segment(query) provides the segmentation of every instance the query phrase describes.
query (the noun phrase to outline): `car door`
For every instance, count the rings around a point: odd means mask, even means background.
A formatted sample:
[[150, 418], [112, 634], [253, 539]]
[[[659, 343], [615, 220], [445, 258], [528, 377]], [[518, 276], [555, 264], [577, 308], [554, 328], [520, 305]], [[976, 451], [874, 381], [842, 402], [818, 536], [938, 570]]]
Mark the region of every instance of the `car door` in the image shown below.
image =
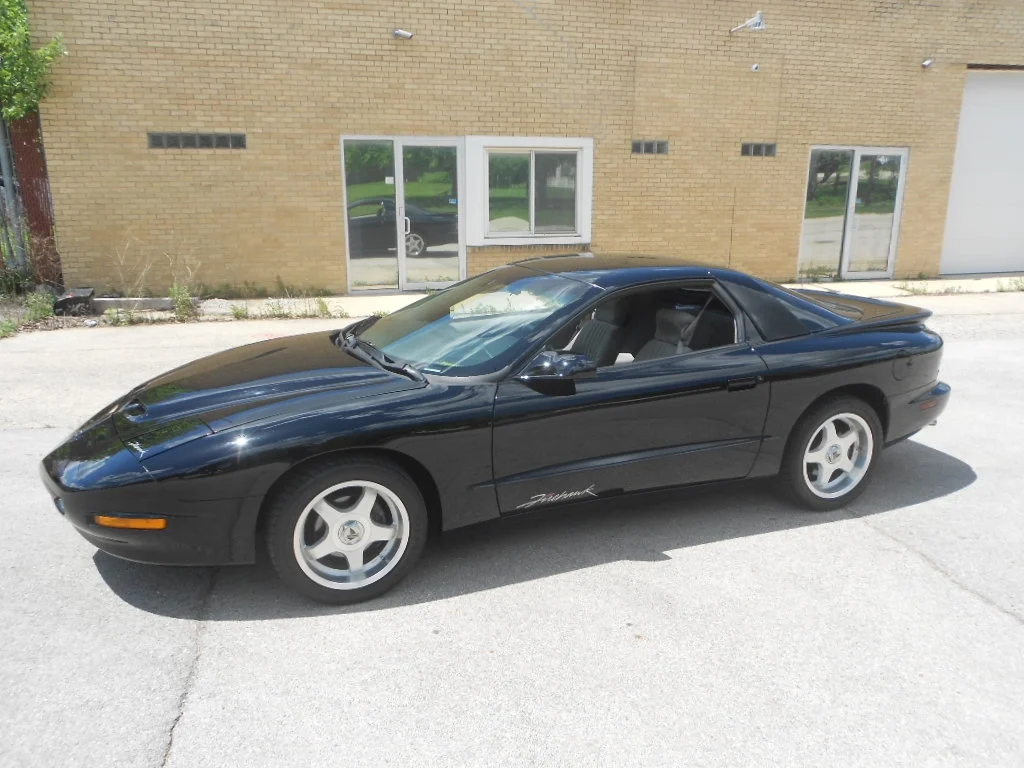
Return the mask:
[[376, 216], [369, 223], [367, 238], [373, 252], [377, 254], [384, 254], [395, 252], [397, 248], [396, 212], [394, 200], [386, 198], [381, 200]]
[[766, 365], [748, 343], [744, 341], [728, 346], [598, 369], [596, 376], [574, 380], [571, 395], [532, 385], [514, 376], [501, 381], [496, 392], [493, 435], [493, 462], [499, 505], [502, 514], [523, 511], [550, 503], [701, 482], [745, 477], [750, 472], [759, 450], [769, 399]]

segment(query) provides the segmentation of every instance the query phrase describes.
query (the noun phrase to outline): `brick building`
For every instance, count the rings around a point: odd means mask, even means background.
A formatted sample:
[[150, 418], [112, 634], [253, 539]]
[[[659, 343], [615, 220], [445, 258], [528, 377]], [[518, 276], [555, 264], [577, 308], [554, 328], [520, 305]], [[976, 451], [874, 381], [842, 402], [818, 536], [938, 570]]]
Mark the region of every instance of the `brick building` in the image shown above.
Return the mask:
[[[40, 111], [65, 281], [110, 288], [146, 266], [149, 289], [166, 289], [174, 265], [200, 262], [198, 276], [208, 285], [276, 282], [337, 291], [421, 287], [450, 281], [529, 254], [581, 249], [672, 254], [782, 279], [836, 274], [852, 277], [1024, 270], [1024, 152], [1024, 3], [1020, 0], [576, 0], [445, 0], [385, 3], [295, 0], [28, 0], [37, 35], [63, 34], [70, 55], [54, 71], [54, 90]], [[730, 31], [761, 8], [766, 29]]]

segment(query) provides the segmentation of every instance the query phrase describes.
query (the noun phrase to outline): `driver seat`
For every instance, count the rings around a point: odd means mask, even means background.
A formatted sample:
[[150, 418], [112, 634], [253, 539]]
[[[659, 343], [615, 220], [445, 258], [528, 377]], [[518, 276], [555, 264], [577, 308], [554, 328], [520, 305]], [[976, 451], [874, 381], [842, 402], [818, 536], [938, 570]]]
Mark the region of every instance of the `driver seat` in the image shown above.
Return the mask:
[[624, 301], [614, 301], [602, 304], [596, 309], [592, 318], [585, 322], [573, 343], [571, 349], [572, 353], [585, 354], [591, 358], [599, 368], [614, 364], [624, 339], [624, 327], [627, 315], [627, 307]]

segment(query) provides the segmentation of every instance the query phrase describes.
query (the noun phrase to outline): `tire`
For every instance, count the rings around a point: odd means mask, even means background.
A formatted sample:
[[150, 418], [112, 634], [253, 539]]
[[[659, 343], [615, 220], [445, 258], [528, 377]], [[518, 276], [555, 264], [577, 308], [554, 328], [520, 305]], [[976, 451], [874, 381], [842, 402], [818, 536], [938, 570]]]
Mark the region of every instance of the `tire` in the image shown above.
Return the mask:
[[405, 236], [406, 256], [412, 258], [416, 258], [426, 253], [427, 245], [424, 236], [416, 232], [411, 232]]
[[394, 587], [414, 566], [422, 553], [428, 534], [428, 514], [420, 489], [407, 474], [390, 462], [372, 458], [350, 458], [328, 465], [320, 464], [298, 472], [277, 491], [268, 508], [267, 545], [274, 568], [286, 585], [307, 597], [328, 604], [350, 604], [377, 597]]
[[880, 419], [874, 409], [861, 399], [850, 396], [836, 396], [820, 403], [804, 414], [791, 433], [784, 455], [778, 482], [783, 494], [801, 506], [816, 511], [827, 511], [843, 507], [862, 493], [870, 480], [883, 445], [883, 437]]

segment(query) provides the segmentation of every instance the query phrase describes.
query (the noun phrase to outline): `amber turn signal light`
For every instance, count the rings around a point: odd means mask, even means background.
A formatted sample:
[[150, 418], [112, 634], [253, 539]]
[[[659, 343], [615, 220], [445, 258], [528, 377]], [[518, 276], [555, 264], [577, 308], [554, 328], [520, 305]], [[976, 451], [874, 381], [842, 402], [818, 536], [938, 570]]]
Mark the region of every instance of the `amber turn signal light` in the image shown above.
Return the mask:
[[167, 520], [164, 518], [155, 518], [151, 517], [141, 518], [108, 516], [98, 515], [94, 517], [94, 521], [97, 525], [114, 528], [152, 530], [164, 530], [167, 526]]

